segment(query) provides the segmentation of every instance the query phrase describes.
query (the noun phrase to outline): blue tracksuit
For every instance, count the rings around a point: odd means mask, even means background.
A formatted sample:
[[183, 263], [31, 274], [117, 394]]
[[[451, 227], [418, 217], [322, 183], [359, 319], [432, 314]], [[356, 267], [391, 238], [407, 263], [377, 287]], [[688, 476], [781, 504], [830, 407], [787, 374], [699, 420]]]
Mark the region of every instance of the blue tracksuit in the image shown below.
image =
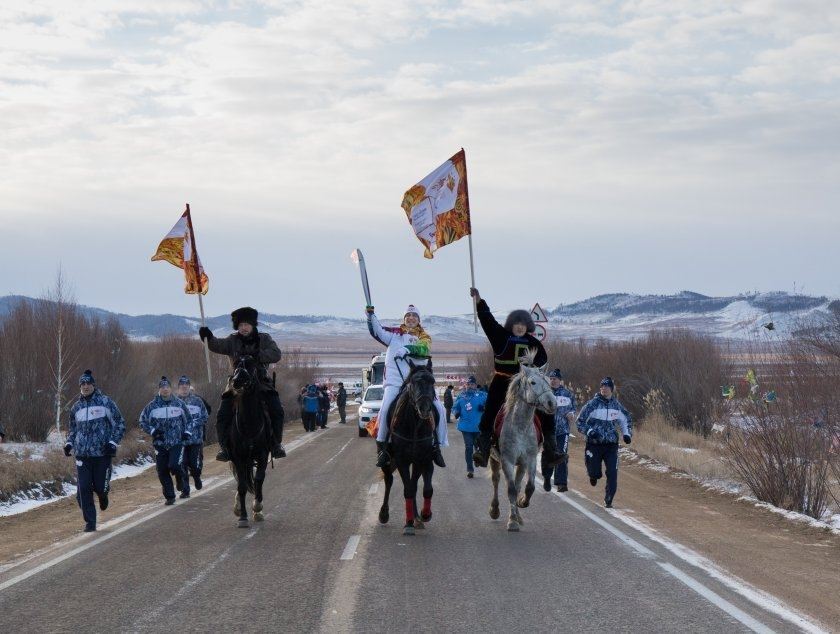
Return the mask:
[[302, 397], [302, 420], [305, 431], [315, 431], [320, 407], [320, 397], [316, 394], [308, 394]]
[[73, 449], [77, 471], [77, 490], [76, 497], [86, 523], [90, 527], [95, 528], [97, 515], [93, 497], [94, 492], [100, 498], [107, 495], [110, 487], [111, 469], [111, 456], [106, 454], [106, 445], [111, 444], [114, 452], [125, 432], [125, 422], [115, 403], [97, 389], [88, 397], [80, 396], [70, 409], [69, 414], [67, 442]]
[[485, 408], [487, 397], [487, 393], [477, 390], [468, 389], [460, 393], [453, 406], [451, 411], [458, 422], [457, 427], [464, 437], [465, 451], [465, 459], [468, 472], [474, 472], [474, 467], [472, 458], [476, 439], [478, 435], [480, 421]]
[[196, 395], [190, 394], [181, 400], [188, 406], [191, 424], [188, 430], [192, 436], [184, 442], [184, 466], [182, 491], [188, 495], [190, 491], [189, 476], [193, 476], [200, 485], [200, 478], [203, 467], [203, 453], [204, 431], [208, 416], [207, 410], [203, 399]]
[[620, 426], [623, 435], [632, 436], [632, 417], [614, 396], [607, 399], [598, 394], [585, 405], [577, 419], [577, 429], [586, 437], [585, 462], [589, 477], [597, 480], [602, 477], [602, 463], [604, 463], [607, 481], [605, 493], [605, 501], [612, 501], [617, 489], [618, 455], [618, 444], [619, 436], [616, 430], [616, 423]]
[[[567, 414], [574, 414], [576, 407], [574, 395], [567, 387], [561, 386], [554, 390], [555, 398], [557, 407], [555, 411], [555, 434], [557, 441], [558, 450], [568, 454], [569, 424]], [[553, 472], [555, 485], [567, 486], [568, 482], [568, 460], [564, 460], [555, 466], [542, 473], [545, 478], [550, 478]]]
[[168, 401], [158, 394], [142, 411], [140, 417], [140, 427], [153, 437], [153, 444], [156, 450], [156, 464], [158, 476], [162, 486], [164, 496], [168, 499], [175, 499], [175, 492], [171, 476], [175, 475], [180, 486], [183, 475], [183, 443], [191, 438], [190, 428], [192, 424], [187, 404], [173, 395]]

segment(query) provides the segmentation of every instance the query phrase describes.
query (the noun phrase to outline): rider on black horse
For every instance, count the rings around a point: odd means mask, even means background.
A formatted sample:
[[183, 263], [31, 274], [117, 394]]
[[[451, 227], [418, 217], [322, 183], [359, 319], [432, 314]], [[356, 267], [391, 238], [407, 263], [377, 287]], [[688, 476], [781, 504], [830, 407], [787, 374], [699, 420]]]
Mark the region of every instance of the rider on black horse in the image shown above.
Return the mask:
[[[267, 365], [280, 361], [281, 352], [269, 334], [257, 332], [258, 311], [250, 307], [236, 309], [231, 315], [233, 328], [238, 331], [224, 338], [215, 338], [209, 327], [200, 327], [199, 334], [201, 339], [206, 340], [210, 351], [230, 357], [232, 368], [242, 356], [251, 356], [257, 363], [260, 382], [260, 391], [266, 405], [271, 422], [272, 440], [271, 454], [275, 459], [286, 456], [282, 443], [284, 412], [278, 393], [268, 375]], [[224, 392], [217, 415], [217, 430], [220, 447], [216, 460], [227, 462], [230, 458], [227, 445], [228, 430], [233, 417], [234, 398], [232, 393]]]

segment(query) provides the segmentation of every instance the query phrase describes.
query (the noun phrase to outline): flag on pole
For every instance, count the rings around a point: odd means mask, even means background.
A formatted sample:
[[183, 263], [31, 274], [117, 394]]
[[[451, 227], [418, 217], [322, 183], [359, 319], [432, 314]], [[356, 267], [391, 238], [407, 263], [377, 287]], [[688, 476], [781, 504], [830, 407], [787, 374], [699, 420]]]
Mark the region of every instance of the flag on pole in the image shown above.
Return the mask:
[[402, 206], [415, 234], [425, 248], [424, 257], [431, 259], [436, 250], [471, 234], [471, 228], [465, 155], [465, 150], [461, 150], [407, 191], [404, 195]]
[[151, 257], [152, 261], [166, 261], [183, 270], [185, 275], [185, 294], [207, 294], [209, 287], [209, 280], [203, 269], [196, 250], [190, 214], [189, 204], [187, 208], [175, 225], [160, 243], [155, 254]]

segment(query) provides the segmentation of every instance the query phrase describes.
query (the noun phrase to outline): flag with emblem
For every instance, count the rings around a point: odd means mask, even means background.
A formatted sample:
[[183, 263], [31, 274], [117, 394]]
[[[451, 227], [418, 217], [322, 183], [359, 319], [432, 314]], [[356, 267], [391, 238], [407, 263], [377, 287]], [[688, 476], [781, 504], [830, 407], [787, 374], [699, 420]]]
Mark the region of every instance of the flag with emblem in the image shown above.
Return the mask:
[[163, 239], [151, 259], [153, 261], [166, 261], [183, 270], [185, 275], [185, 294], [207, 294], [209, 287], [209, 280], [202, 266], [195, 247], [195, 238], [188, 204], [185, 211], [175, 225]]

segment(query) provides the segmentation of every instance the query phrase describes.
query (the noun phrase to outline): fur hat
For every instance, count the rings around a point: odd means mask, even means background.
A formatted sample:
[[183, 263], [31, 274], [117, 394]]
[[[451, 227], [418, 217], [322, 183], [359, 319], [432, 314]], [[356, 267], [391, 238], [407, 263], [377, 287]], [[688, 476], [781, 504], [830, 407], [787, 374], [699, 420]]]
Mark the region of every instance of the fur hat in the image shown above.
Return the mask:
[[86, 369], [79, 379], [79, 385], [86, 384], [90, 384], [95, 385], [95, 381], [91, 369]]
[[249, 307], [243, 307], [233, 311], [231, 314], [233, 328], [238, 329], [240, 323], [248, 323], [257, 328], [258, 314], [256, 309]]
[[525, 324], [527, 333], [533, 333], [535, 330], [535, 324], [529, 311], [520, 309], [511, 312], [508, 316], [504, 325], [504, 328], [509, 331], [512, 331], [513, 325], [517, 323]]

